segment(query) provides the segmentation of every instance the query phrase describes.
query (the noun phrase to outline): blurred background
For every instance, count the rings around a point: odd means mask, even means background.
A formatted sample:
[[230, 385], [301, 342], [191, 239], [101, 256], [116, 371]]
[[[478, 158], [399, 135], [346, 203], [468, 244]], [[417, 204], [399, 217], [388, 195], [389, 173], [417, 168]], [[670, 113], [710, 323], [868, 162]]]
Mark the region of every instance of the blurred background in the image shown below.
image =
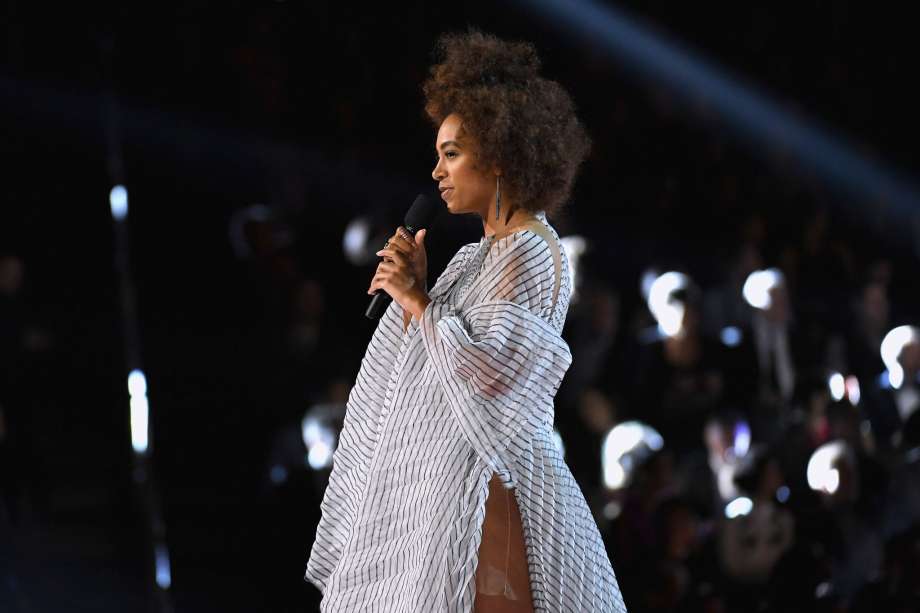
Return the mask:
[[[555, 403], [558, 441], [596, 516], [630, 611], [917, 611], [920, 598], [920, 322], [917, 92], [912, 87], [919, 49], [907, 5], [817, 1], [788, 3], [555, 2], [379, 3], [304, 1], [59, 6], [3, 0], [0, 17], [0, 611], [316, 611], [320, 594], [302, 580], [347, 394], [375, 324], [363, 317], [376, 252], [419, 192], [432, 192], [434, 130], [423, 115], [421, 89], [439, 33], [471, 27], [537, 44], [547, 75], [570, 89], [595, 145], [569, 205], [553, 222], [576, 265], [576, 291], [564, 332], [575, 359]], [[459, 246], [480, 239], [481, 224], [444, 214], [428, 232], [430, 286]]]

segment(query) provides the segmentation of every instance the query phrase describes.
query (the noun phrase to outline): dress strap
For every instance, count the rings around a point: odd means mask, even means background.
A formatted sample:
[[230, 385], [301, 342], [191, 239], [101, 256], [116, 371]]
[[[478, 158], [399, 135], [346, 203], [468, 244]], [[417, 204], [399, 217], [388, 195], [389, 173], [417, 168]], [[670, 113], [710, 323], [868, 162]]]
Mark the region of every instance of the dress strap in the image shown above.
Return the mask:
[[552, 309], [556, 309], [555, 308], [560, 287], [562, 268], [561, 263], [561, 256], [557, 241], [553, 235], [549, 232], [544, 224], [537, 220], [526, 223], [522, 228], [532, 231], [543, 239], [550, 248], [554, 261], [555, 280], [552, 299]]

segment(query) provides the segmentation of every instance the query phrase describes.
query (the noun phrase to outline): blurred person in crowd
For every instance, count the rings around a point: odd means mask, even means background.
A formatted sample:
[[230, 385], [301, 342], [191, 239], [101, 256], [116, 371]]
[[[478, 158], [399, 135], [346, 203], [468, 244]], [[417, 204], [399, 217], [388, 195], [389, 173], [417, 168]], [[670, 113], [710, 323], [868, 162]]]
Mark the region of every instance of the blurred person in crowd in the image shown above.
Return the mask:
[[674, 292], [672, 300], [683, 304], [683, 317], [680, 332], [672, 336], [668, 336], [644, 346], [640, 355], [635, 394], [630, 404], [637, 417], [646, 421], [660, 432], [676, 454], [699, 446], [699, 435], [706, 420], [719, 405], [722, 398], [724, 379], [719, 366], [719, 345], [702, 335], [700, 323], [700, 292], [692, 285], [686, 289]]
[[622, 510], [612, 526], [612, 538], [608, 540], [611, 551], [618, 564], [617, 572], [624, 585], [636, 585], [641, 577], [643, 564], [649, 552], [654, 551], [659, 540], [655, 524], [655, 513], [659, 505], [665, 500], [679, 494], [678, 484], [675, 478], [674, 455], [667, 447], [649, 456], [634, 469], [633, 477], [627, 488], [622, 506]]
[[427, 113], [438, 129], [434, 177], [451, 214], [477, 214], [483, 223], [483, 240], [463, 247], [428, 291], [424, 229], [414, 237], [401, 227], [388, 241], [368, 292], [384, 291], [394, 299], [377, 327], [352, 390], [305, 577], [323, 592], [323, 610], [352, 611], [371, 604], [393, 610], [508, 611], [533, 611], [535, 602], [556, 611], [577, 600], [584, 611], [626, 611], [616, 579], [590, 508], [555, 445], [552, 434], [553, 398], [572, 357], [560, 335], [571, 292], [568, 265], [559, 237], [545, 217], [565, 201], [589, 144], [569, 96], [559, 85], [540, 76], [536, 51], [529, 43], [511, 43], [474, 31], [440, 38], [443, 58], [424, 85]]
[[639, 583], [643, 592], [639, 600], [644, 611], [672, 611], [687, 607], [701, 581], [701, 577], [696, 576], [694, 558], [699, 548], [699, 522], [695, 511], [689, 503], [679, 497], [672, 497], [662, 501], [654, 511], [652, 521], [654, 528], [655, 540], [651, 558], [644, 562]]
[[793, 544], [794, 539], [795, 523], [792, 513], [779, 502], [778, 496], [782, 497], [785, 480], [778, 461], [766, 448], [757, 447], [748, 454], [734, 476], [734, 480], [740, 492], [752, 502], [750, 511], [721, 521], [719, 531], [719, 548], [722, 567], [733, 580], [745, 584], [766, 585], [776, 563]]
[[787, 288], [785, 282], [780, 282], [769, 290], [770, 300], [766, 309], [755, 309], [752, 318], [752, 331], [759, 376], [759, 390], [760, 404], [768, 406], [784, 406], [792, 399], [796, 382], [796, 364], [793, 347], [795, 340], [795, 334], [792, 328], [792, 312]]
[[914, 332], [903, 346], [895, 359], [902, 372], [897, 382], [893, 381], [888, 372], [883, 376], [870, 379], [867, 391], [864, 395], [864, 402], [876, 443], [883, 454], [891, 454], [900, 444], [904, 424], [920, 407], [920, 337]]
[[[706, 291], [703, 300], [703, 331], [707, 338], [717, 339], [721, 341], [719, 364], [724, 376], [723, 401], [730, 405], [740, 407], [752, 406], [759, 394], [757, 357], [752, 331], [754, 311], [744, 298], [743, 287], [751, 273], [762, 268], [762, 259], [757, 242], [752, 238], [745, 241], [738, 247], [730, 261], [726, 279], [722, 284]], [[758, 226], [754, 221], [761, 219], [755, 216], [749, 225]], [[747, 232], [756, 235], [752, 230]]]
[[264, 609], [269, 610], [289, 610], [290, 602], [302, 602], [304, 609], [318, 610], [319, 594], [304, 584], [291, 582], [287, 573], [268, 572], [276, 566], [298, 565], [303, 561], [302, 541], [314, 535], [320, 516], [320, 504], [331, 466], [331, 456], [342, 428], [349, 388], [347, 379], [332, 376], [311, 399], [311, 403], [303, 403], [296, 418], [292, 416], [273, 431], [262, 470], [259, 500], [255, 510], [260, 513], [253, 545], [261, 558], [272, 558], [276, 563], [253, 578], [261, 582], [266, 598]]
[[742, 414], [736, 411], [721, 410], [709, 418], [699, 435], [704, 446], [685, 453], [682, 457], [678, 470], [679, 478], [684, 495], [709, 517], [720, 517], [726, 503], [735, 498], [738, 492], [734, 479], [737, 469], [746, 454], [750, 438], [750, 429]]
[[814, 372], [803, 373], [797, 387], [797, 398], [791, 411], [784, 418], [777, 421], [770, 437], [760, 437], [774, 446], [783, 472], [787, 477], [791, 495], [795, 501], [810, 492], [805, 473], [805, 467], [812, 453], [823, 444], [831, 440], [830, 423], [828, 419], [828, 409], [832, 401], [826, 377]]
[[892, 327], [890, 320], [891, 307], [888, 292], [888, 285], [881, 280], [873, 279], [863, 285], [852, 307], [852, 322], [847, 333], [847, 364], [850, 373], [856, 376], [863, 386], [875, 381], [885, 369], [879, 350], [883, 339]]
[[920, 410], [910, 416], [904, 426], [899, 454], [893, 468], [886, 497], [885, 514], [883, 529], [886, 536], [896, 536], [920, 525]]
[[620, 354], [618, 341], [620, 340], [619, 330], [620, 302], [619, 295], [611, 288], [602, 282], [592, 282], [587, 280], [584, 284], [585, 289], [578, 304], [572, 311], [566, 322], [565, 335], [571, 346], [574, 359], [559, 392], [560, 401], [566, 405], [574, 404], [575, 397], [588, 386], [600, 384], [610, 388], [609, 379], [617, 379], [620, 370], [611, 367]]
[[733, 326], [746, 330], [750, 330], [752, 312], [743, 295], [743, 287], [750, 274], [763, 268], [763, 261], [757, 244], [751, 240], [743, 242], [737, 247], [729, 261], [724, 282], [720, 285], [706, 291], [703, 300], [704, 319], [703, 324], [704, 332], [712, 337], [717, 337], [726, 327]]
[[591, 501], [594, 494], [602, 485], [602, 447], [606, 436], [618, 422], [618, 406], [616, 400], [597, 387], [587, 387], [579, 394], [575, 407], [576, 421], [568, 420], [568, 427], [564, 427], [561, 421], [557, 427], [564, 442], [569, 442], [565, 449], [566, 461]]
[[882, 611], [886, 613], [916, 613], [920, 600], [920, 525], [914, 524], [909, 531], [897, 535], [888, 541], [885, 546], [883, 569], [881, 573], [868, 584], [853, 598], [848, 613], [876, 613]]
[[799, 301], [799, 311], [806, 327], [813, 322], [820, 322], [837, 324], [842, 322], [845, 312], [830, 305], [845, 304], [848, 292], [852, 286], [854, 266], [852, 248], [833, 224], [829, 205], [820, 202], [816, 203], [814, 197], [803, 193], [796, 197], [802, 209], [806, 211], [798, 257], [798, 275], [795, 281], [796, 294]]
[[280, 397], [296, 399], [296, 403], [289, 406], [279, 414], [280, 423], [285, 423], [300, 417], [303, 405], [327, 394], [329, 385], [355, 360], [352, 356], [353, 343], [343, 334], [335, 313], [326, 308], [326, 292], [320, 282], [314, 279], [301, 279], [295, 286], [289, 297], [290, 304], [284, 329], [280, 331], [283, 336], [282, 343], [284, 348], [282, 361], [275, 369], [277, 386], [286, 392]]
[[879, 474], [871, 472], [871, 464], [866, 463], [862, 454], [845, 443], [843, 451], [831, 466], [837, 476], [836, 488], [818, 493], [826, 512], [816, 514], [811, 520], [825, 523], [825, 529], [819, 533], [831, 560], [833, 592], [845, 600], [851, 598], [862, 586], [880, 573], [883, 559], [884, 533], [880, 491], [884, 492], [887, 487], [885, 482], [879, 484], [872, 481]]

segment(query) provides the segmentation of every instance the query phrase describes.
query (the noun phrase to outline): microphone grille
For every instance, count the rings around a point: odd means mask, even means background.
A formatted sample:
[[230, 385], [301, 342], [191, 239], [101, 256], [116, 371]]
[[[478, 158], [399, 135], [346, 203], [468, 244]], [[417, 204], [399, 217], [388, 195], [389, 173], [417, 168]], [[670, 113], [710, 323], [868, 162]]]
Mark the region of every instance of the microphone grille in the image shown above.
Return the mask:
[[404, 221], [405, 226], [415, 231], [429, 226], [439, 211], [439, 207], [428, 197], [424, 194], [418, 194], [405, 216]]

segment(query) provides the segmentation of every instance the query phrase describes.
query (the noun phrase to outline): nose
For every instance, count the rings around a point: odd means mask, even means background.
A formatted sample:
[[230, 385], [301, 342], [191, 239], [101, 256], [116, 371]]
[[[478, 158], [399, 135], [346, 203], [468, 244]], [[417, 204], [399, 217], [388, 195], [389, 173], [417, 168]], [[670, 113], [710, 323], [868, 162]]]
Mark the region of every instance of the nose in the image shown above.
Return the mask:
[[444, 170], [442, 166], [442, 160], [440, 156], [432, 172], [432, 177], [434, 180], [439, 182], [441, 180], [446, 176], [446, 172]]

